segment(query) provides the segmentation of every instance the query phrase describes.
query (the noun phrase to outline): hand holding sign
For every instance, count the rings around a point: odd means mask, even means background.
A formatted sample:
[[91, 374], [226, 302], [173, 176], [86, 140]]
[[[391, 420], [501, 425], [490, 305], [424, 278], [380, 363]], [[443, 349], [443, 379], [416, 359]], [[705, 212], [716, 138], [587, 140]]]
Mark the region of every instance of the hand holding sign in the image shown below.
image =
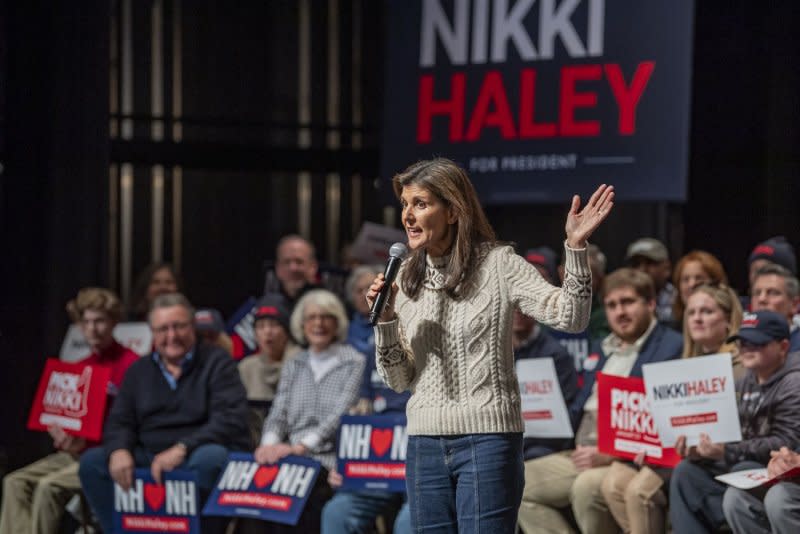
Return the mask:
[[61, 427], [56, 426], [48, 427], [48, 432], [53, 439], [53, 446], [57, 449], [68, 453], [72, 455], [78, 455], [86, 446], [86, 440], [82, 438], [71, 435], [64, 431]]
[[790, 470], [800, 466], [800, 454], [795, 453], [786, 447], [781, 447], [780, 451], [771, 451], [771, 459], [767, 467], [768, 473], [770, 477], [777, 477], [782, 475]]
[[172, 471], [182, 463], [186, 457], [186, 447], [183, 445], [175, 445], [167, 449], [156, 455], [151, 463], [151, 475], [157, 484], [161, 484], [161, 474], [165, 471]]
[[289, 444], [283, 443], [278, 443], [276, 444], [259, 446], [255, 451], [254, 454], [255, 461], [260, 464], [274, 464], [292, 453], [292, 448]]
[[124, 491], [128, 491], [131, 487], [133, 478], [134, 465], [134, 461], [133, 457], [129, 451], [125, 449], [119, 449], [112, 452], [109, 461], [109, 472], [111, 477]]

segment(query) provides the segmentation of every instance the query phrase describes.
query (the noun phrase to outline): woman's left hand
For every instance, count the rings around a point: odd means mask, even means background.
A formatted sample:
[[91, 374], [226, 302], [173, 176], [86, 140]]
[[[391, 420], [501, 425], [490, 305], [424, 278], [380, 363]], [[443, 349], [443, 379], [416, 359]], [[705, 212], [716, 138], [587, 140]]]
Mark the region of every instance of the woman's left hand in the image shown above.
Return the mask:
[[568, 214], [565, 227], [567, 238], [567, 244], [570, 248], [581, 249], [586, 246], [586, 241], [600, 224], [609, 214], [614, 204], [614, 187], [603, 183], [593, 194], [584, 208], [579, 211], [581, 200], [577, 194], [573, 196], [571, 208]]

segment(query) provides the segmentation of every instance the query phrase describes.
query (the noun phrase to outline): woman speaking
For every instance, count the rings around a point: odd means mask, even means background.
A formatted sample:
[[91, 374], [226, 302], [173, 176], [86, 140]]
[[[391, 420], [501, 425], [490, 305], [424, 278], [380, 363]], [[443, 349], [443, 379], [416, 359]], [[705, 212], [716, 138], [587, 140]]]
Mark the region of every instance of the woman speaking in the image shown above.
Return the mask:
[[[403, 264], [375, 330], [377, 370], [389, 387], [397, 391], [411, 390], [407, 413], [409, 435], [406, 472], [411, 518], [415, 532], [513, 532], [524, 485], [520, 396], [511, 346], [511, 326], [514, 308], [558, 330], [580, 332], [587, 326], [591, 303], [591, 276], [586, 254], [586, 240], [611, 211], [614, 197], [613, 186], [600, 186], [580, 212], [580, 198], [574, 195], [566, 223], [566, 272], [562, 288], [552, 286], [512, 248], [498, 243], [466, 172], [450, 160], [439, 158], [414, 164], [393, 178], [393, 188], [402, 205], [402, 219], [411, 252]], [[384, 284], [382, 273], [375, 279], [366, 297], [371, 306]]]

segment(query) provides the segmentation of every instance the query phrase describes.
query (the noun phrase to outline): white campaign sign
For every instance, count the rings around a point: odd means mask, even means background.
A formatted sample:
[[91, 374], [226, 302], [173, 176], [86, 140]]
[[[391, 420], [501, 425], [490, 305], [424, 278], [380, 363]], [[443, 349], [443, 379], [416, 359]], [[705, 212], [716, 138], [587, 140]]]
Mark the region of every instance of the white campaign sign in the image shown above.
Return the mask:
[[772, 480], [768, 473], [767, 468], [759, 468], [729, 473], [722, 475], [716, 476], [715, 479], [733, 487], [746, 490], [752, 489], [763, 485]]
[[[141, 356], [149, 354], [152, 350], [152, 334], [148, 324], [144, 322], [129, 322], [117, 324], [113, 333], [115, 339], [124, 346], [129, 348]], [[77, 362], [88, 356], [91, 351], [77, 324], [71, 324], [62, 343], [59, 357], [62, 361], [71, 362]]]
[[736, 442], [742, 440], [730, 353], [711, 355], [643, 365], [643, 374], [646, 393], [657, 430], [664, 445], [672, 446], [680, 435], [685, 435], [689, 446], [698, 444], [700, 432], [707, 434], [714, 443]]
[[520, 387], [522, 411], [525, 427], [524, 437], [549, 438], [570, 438], [574, 435], [567, 409], [560, 387], [552, 358], [536, 358], [517, 360], [516, 367]]

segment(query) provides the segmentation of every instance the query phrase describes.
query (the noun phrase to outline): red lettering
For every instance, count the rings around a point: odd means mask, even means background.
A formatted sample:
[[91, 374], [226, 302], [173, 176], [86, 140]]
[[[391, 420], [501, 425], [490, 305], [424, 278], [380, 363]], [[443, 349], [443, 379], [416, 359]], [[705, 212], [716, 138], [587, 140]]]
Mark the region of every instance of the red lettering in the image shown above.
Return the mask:
[[556, 125], [553, 123], [535, 123], [534, 110], [535, 112], [535, 99], [536, 71], [533, 69], [522, 69], [521, 74], [520, 87], [519, 136], [523, 139], [533, 138], [552, 137], [556, 136]]
[[651, 61], [645, 61], [638, 65], [629, 86], [626, 86], [624, 77], [618, 64], [605, 64], [605, 73], [610, 85], [619, 109], [618, 122], [618, 130], [621, 135], [633, 135], [636, 130], [636, 108], [654, 70], [655, 63]]
[[565, 137], [574, 137], [583, 136], [592, 137], [600, 134], [600, 124], [598, 120], [576, 121], [574, 115], [576, 108], [588, 108], [597, 106], [597, 94], [593, 92], [576, 92], [576, 82], [599, 80], [602, 76], [602, 69], [600, 65], [583, 65], [581, 66], [571, 66], [563, 67], [561, 73], [561, 90], [559, 110], [559, 133]]
[[420, 79], [419, 93], [417, 143], [431, 143], [432, 131], [432, 118], [437, 115], [449, 116], [450, 120], [449, 137], [451, 142], [461, 141], [464, 121], [464, 110], [466, 79], [464, 73], [456, 73], [451, 76], [451, 95], [450, 100], [434, 100], [433, 94], [434, 90], [434, 79], [432, 75], [423, 75]]
[[[499, 128], [503, 139], [511, 139], [516, 137], [513, 119], [500, 72], [492, 70], [485, 75], [465, 137], [467, 141], [475, 141], [479, 139], [482, 129], [489, 126]], [[494, 103], [494, 111], [489, 111], [490, 105]]]

